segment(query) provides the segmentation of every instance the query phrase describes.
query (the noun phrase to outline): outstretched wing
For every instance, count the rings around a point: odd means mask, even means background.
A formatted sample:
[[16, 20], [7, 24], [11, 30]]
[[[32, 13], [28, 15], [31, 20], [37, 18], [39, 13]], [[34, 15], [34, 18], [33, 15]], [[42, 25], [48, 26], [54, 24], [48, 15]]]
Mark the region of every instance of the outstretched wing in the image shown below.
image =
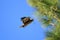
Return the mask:
[[27, 17], [22, 17], [21, 20], [22, 20]]

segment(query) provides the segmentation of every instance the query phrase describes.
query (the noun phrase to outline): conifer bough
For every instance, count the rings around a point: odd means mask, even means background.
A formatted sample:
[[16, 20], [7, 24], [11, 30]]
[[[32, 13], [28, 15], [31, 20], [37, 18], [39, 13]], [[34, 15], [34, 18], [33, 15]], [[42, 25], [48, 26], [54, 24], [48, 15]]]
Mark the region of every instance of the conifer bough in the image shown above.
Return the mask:
[[[59, 3], [60, 2], [59, 0], [27, 0], [29, 5], [36, 9], [35, 14], [37, 14], [37, 17], [38, 17], [39, 21], [42, 22], [43, 24], [47, 25], [47, 28], [49, 25], [55, 25], [55, 27], [52, 29], [53, 31], [51, 31], [50, 30], [46, 32], [46, 40], [60, 40], [60, 3]], [[50, 35], [52, 35], [50, 36]], [[51, 27], [52, 27], [52, 26]], [[50, 32], [49, 31], [50, 31]], [[48, 35], [49, 34], [49, 35]]]

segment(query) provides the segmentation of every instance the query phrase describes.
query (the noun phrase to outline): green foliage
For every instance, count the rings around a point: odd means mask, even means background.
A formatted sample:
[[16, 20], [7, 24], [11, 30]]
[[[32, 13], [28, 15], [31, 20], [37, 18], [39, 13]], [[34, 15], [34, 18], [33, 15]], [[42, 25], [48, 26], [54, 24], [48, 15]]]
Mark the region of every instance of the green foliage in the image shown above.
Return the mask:
[[[33, 8], [36, 8], [35, 15], [37, 15], [39, 21], [41, 22], [48, 27], [49, 25], [52, 25], [51, 27], [53, 27], [54, 28], [54, 30], [52, 29], [53, 31], [51, 31], [50, 30], [46, 32], [46, 39], [45, 40], [60, 40], [60, 1], [59, 0], [28, 0], [28, 2]], [[53, 27], [54, 26], [54, 27]], [[50, 32], [49, 32], [50, 31]]]

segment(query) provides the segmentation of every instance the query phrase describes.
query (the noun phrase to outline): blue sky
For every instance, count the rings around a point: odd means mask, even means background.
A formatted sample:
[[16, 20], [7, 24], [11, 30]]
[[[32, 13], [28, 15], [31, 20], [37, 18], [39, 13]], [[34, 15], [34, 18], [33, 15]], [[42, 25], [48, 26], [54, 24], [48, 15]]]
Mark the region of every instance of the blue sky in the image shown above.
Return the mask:
[[[0, 5], [1, 10], [0, 11], [1, 11], [0, 16], [0, 40], [43, 40], [44, 38], [44, 31], [42, 27], [41, 23], [39, 23], [37, 19], [36, 19], [32, 13], [34, 10], [34, 9], [27, 4], [26, 0], [2, 0], [0, 1], [1, 7]], [[21, 17], [25, 17], [23, 16], [29, 16], [35, 20], [30, 24], [24, 28], [19, 28], [19, 26], [21, 26], [23, 24], [20, 19]]]

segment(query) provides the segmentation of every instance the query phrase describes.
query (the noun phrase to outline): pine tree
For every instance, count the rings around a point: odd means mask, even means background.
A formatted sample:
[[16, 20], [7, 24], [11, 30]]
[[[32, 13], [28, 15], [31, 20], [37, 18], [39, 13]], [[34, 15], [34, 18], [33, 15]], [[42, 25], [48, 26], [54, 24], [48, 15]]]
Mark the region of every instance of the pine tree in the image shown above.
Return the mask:
[[[40, 22], [47, 28], [48, 27], [51, 28], [50, 30], [46, 31], [46, 39], [45, 40], [60, 40], [60, 3], [59, 3], [60, 1], [59, 0], [27, 0], [30, 5], [37, 10], [34, 12]], [[52, 27], [52, 28], [51, 27]]]

